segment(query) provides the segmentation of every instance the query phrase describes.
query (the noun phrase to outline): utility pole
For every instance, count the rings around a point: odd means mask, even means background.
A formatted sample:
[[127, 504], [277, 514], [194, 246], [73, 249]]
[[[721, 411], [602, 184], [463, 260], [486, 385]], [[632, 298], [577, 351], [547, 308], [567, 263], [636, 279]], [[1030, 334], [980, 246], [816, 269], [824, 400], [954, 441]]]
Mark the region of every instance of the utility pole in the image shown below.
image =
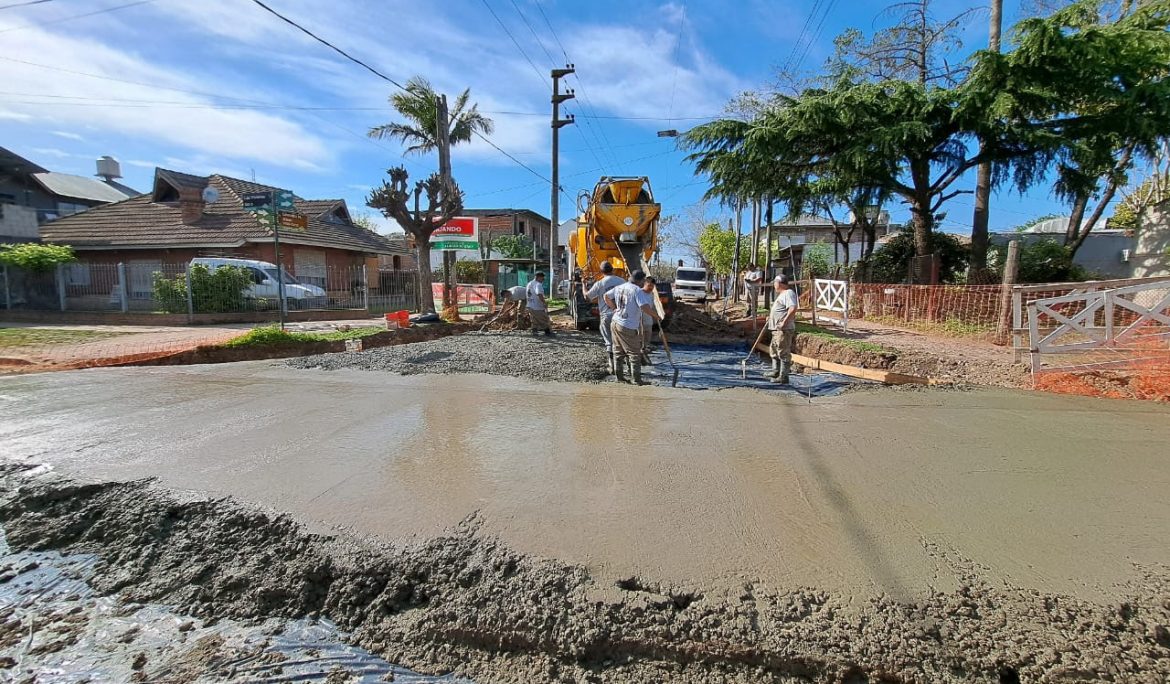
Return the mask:
[[[976, 183], [972, 224], [971, 264], [970, 273], [981, 281], [985, 278], [987, 264], [986, 258], [989, 241], [989, 209], [993, 167], [991, 161], [985, 161], [978, 166]], [[989, 50], [998, 53], [1001, 49], [1002, 15], [1003, 0], [990, 0]], [[980, 154], [988, 151], [988, 141], [980, 140]]]
[[758, 257], [759, 235], [759, 228], [761, 220], [761, 205], [759, 199], [753, 199], [752, 204], [752, 222], [751, 233], [752, 237], [751, 256], [751, 262], [755, 265], [759, 266]]
[[575, 98], [574, 91], [570, 89], [564, 94], [560, 93], [560, 79], [575, 72], [574, 64], [566, 64], [565, 68], [552, 69], [551, 73], [553, 88], [551, 101], [552, 105], [552, 158], [551, 219], [549, 249], [549, 282], [553, 284], [548, 291], [550, 298], [556, 291], [556, 254], [559, 226], [559, 129], [574, 122], [574, 116], [570, 115], [565, 119], [560, 119], [559, 110], [560, 103]]
[[768, 196], [767, 200], [765, 237], [766, 243], [765, 255], [766, 263], [764, 267], [765, 281], [765, 306], [770, 307], [772, 303], [772, 295], [773, 291], [772, 282], [774, 275], [772, 271], [773, 251], [772, 252], [773, 229], [773, 213], [774, 199]]
[[[445, 186], [443, 189], [444, 197], [452, 181], [450, 154], [450, 127], [446, 95], [439, 95], [436, 99], [436, 141], [439, 158], [439, 172]], [[443, 272], [443, 308], [446, 310], [454, 304], [454, 252], [450, 250], [443, 250], [442, 254]], [[430, 264], [420, 265], [420, 267], [431, 268]], [[434, 296], [429, 293], [424, 293], [424, 296]]]
[[735, 238], [731, 278], [729, 283], [731, 296], [734, 301], [738, 301], [738, 283], [739, 285], [738, 273], [740, 269], [741, 251], [740, 245], [742, 232], [743, 210], [743, 200], [736, 199], [736, 211], [734, 228]]

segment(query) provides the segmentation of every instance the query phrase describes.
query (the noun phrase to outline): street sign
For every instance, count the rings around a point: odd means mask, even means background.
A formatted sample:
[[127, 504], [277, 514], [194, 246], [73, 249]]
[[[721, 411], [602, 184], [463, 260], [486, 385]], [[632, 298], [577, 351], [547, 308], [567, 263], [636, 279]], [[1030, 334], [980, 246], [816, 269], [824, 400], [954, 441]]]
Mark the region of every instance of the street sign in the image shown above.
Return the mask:
[[479, 251], [479, 242], [474, 242], [451, 240], [443, 240], [431, 243], [431, 250], [468, 251], [476, 252]]
[[306, 231], [308, 226], [308, 218], [306, 215], [293, 213], [284, 211], [279, 211], [277, 215], [277, 222], [280, 228], [302, 231]]
[[273, 197], [271, 192], [261, 192], [247, 193], [242, 196], [243, 206], [245, 210], [250, 211], [272, 210]]
[[295, 210], [295, 196], [292, 191], [284, 190], [277, 190], [275, 193], [274, 203], [277, 210], [291, 212]]
[[470, 251], [478, 251], [479, 247], [478, 234], [478, 217], [454, 217], [438, 228], [432, 233], [430, 240], [432, 249]]

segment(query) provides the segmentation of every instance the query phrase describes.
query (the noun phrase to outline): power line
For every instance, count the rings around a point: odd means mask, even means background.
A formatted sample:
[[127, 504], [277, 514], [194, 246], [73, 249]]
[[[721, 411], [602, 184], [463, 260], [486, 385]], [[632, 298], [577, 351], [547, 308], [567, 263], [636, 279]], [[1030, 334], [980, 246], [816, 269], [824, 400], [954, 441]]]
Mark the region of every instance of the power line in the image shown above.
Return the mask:
[[296, 28], [316, 41], [328, 47], [350, 61], [362, 67], [382, 79], [394, 85], [404, 91], [408, 91], [405, 87], [393, 79], [374, 68], [365, 62], [354, 57], [330, 42], [318, 36], [298, 23], [273, 9], [260, 0], [252, 0], [252, 2], [288, 24]]
[[793, 72], [799, 70], [813, 44], [820, 38], [823, 28], [835, 5], [838, 0], [829, 0], [824, 13], [813, 35], [807, 43], [799, 59], [793, 68]]
[[[545, 46], [543, 41], [532, 25], [528, 20], [525, 14], [515, 0], [510, 0], [513, 7], [540, 47], [549, 61], [549, 63], [554, 69], [556, 66], [556, 61]], [[583, 137], [587, 149], [599, 165], [604, 165], [590, 141], [589, 142], [588, 134], [592, 133], [599, 146], [601, 145], [600, 139], [592, 129], [592, 125], [587, 121]]]
[[512, 33], [496, 13], [487, 0], [480, 0], [488, 10], [496, 21], [508, 36], [517, 49], [532, 68], [534, 72], [543, 83], [548, 83], [548, 80], [524, 50]]
[[25, 2], [21, 2], [0, 6], [0, 11], [10, 9], [34, 5], [50, 2], [52, 0], [29, 0]]
[[815, 0], [806, 19], [804, 24], [793, 45], [793, 47], [783, 65], [779, 70], [781, 74], [786, 73], [796, 57], [803, 41], [808, 32], [813, 20], [817, 13], [823, 0]]
[[[154, 2], [157, 0], [136, 0], [138, 1], [71, 16], [50, 20], [42, 21], [8, 28], [0, 30], [0, 34], [23, 29], [56, 24], [116, 11]], [[10, 7], [18, 7], [23, 5], [9, 5], [0, 9], [6, 9]], [[25, 4], [39, 4], [35, 2]], [[42, 0], [46, 2], [50, 0]]]
[[533, 169], [529, 166], [504, 150], [497, 145], [478, 131], [473, 131], [475, 135], [487, 143], [502, 154], [530, 172], [538, 177], [551, 184], [551, 180]]

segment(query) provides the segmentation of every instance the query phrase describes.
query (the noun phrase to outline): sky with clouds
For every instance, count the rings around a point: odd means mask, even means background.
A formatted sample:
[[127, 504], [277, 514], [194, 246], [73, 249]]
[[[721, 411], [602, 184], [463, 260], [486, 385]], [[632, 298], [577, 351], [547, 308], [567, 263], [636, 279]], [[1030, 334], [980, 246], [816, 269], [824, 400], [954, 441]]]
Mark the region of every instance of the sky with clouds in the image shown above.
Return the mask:
[[[850, 26], [869, 32], [887, 21], [884, 2], [846, 0], [674, 0], [670, 2], [537, 0], [266, 0], [269, 5], [402, 84], [413, 75], [425, 75], [441, 91], [454, 94], [465, 88], [497, 127], [490, 139], [528, 169], [480, 140], [453, 149], [453, 166], [470, 208], [518, 207], [550, 214], [549, 69], [571, 60], [578, 72], [564, 81], [578, 96], [564, 107], [578, 122], [561, 130], [562, 218], [574, 214], [571, 199], [602, 175], [648, 175], [667, 215], [699, 200], [706, 188], [671, 139], [656, 137], [658, 129], [686, 129], [720, 114], [732, 95], [770, 82], [778, 65], [793, 62], [814, 70], [831, 52], [833, 37]], [[55, 0], [5, 10], [0, 2], [0, 144], [55, 171], [91, 175], [95, 158], [108, 153], [121, 161], [126, 184], [148, 190], [155, 166], [199, 174], [221, 173], [284, 187], [310, 198], [344, 198], [354, 211], [364, 210], [364, 197], [392, 165], [404, 164], [417, 177], [435, 168], [434, 157], [403, 157], [397, 142], [369, 140], [367, 130], [395, 118], [386, 101], [394, 87], [271, 15], [251, 0]], [[1061, 210], [1043, 188], [1023, 197], [1004, 190], [992, 210], [992, 228], [1009, 228], [1033, 216]], [[970, 224], [971, 199], [965, 195], [950, 203], [947, 229], [963, 232]], [[976, 48], [986, 42], [986, 17], [976, 13], [963, 31], [966, 44]], [[936, 13], [946, 17], [969, 8], [972, 3], [937, 0]], [[1008, 0], [1007, 22], [1014, 21], [1017, 2]]]

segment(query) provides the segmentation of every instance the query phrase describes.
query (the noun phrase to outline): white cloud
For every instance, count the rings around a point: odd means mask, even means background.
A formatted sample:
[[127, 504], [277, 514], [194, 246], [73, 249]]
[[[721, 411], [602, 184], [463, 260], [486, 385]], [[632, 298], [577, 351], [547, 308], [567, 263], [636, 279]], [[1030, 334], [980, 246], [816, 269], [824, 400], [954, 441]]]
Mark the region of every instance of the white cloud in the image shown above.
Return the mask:
[[143, 160], [129, 160], [123, 163], [132, 166], [142, 168], [153, 169], [157, 168], [159, 164], [155, 162]]
[[32, 115], [21, 112], [17, 112], [6, 109], [0, 109], [0, 120], [28, 121], [33, 119]]
[[83, 141], [86, 139], [78, 134], [70, 132], [64, 131], [52, 131], [53, 135], [60, 137], [77, 141]]
[[[7, 105], [22, 118], [32, 118], [51, 125], [84, 125], [103, 134], [117, 133], [137, 139], [146, 139], [203, 154], [232, 159], [259, 160], [278, 164], [283, 160], [300, 168], [330, 164], [333, 156], [326, 142], [293, 120], [262, 111], [220, 108], [207, 97], [118, 81], [97, 79], [69, 72], [79, 72], [191, 91], [207, 87], [196, 75], [153, 65], [156, 60], [148, 60], [99, 41], [67, 35], [55, 35], [35, 28], [6, 36], [12, 53], [23, 55], [43, 55], [44, 62], [58, 70], [48, 70], [9, 58], [4, 65], [6, 89], [56, 97], [35, 105], [27, 101]], [[116, 101], [167, 102], [162, 106], [98, 106]]]
[[77, 155], [55, 148], [33, 148], [33, 152], [43, 156], [50, 156], [60, 158], [80, 157], [84, 155]]

